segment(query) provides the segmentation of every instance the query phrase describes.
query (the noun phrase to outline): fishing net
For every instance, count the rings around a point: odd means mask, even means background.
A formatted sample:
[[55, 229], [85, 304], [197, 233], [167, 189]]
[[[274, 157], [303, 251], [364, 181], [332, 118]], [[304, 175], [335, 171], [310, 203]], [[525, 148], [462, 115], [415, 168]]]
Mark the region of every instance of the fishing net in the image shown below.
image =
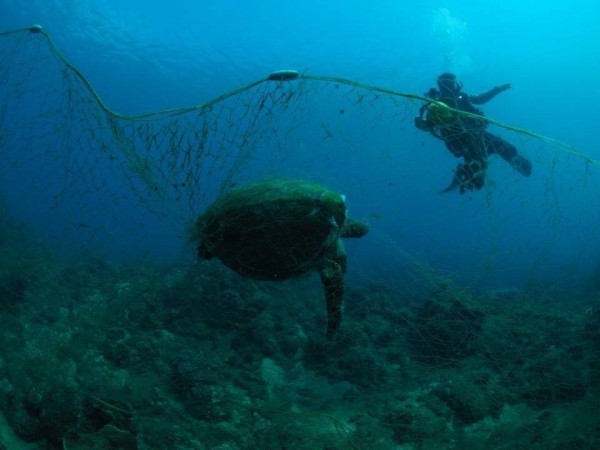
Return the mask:
[[[65, 58], [47, 33], [37, 26], [0, 35], [0, 320], [3, 352], [0, 356], [0, 442], [9, 448], [26, 448], [27, 441], [44, 448], [370, 448], [599, 448], [600, 424], [592, 412], [599, 406], [599, 298], [596, 266], [598, 209], [590, 208], [600, 187], [596, 161], [568, 145], [516, 127], [453, 110], [439, 109], [438, 126], [449, 120], [485, 120], [488, 130], [517, 146], [534, 168], [527, 178], [497, 157], [490, 158], [481, 191], [439, 193], [453, 178], [454, 157], [432, 165], [432, 153], [446, 152], [442, 142], [414, 128], [415, 113], [431, 99], [343, 79], [282, 71], [198, 105], [130, 116], [112, 111], [81, 72]], [[343, 325], [335, 340], [325, 341], [326, 315], [320, 280], [310, 275], [283, 283], [259, 282], [238, 275], [213, 261], [196, 262], [190, 235], [195, 219], [222, 195], [250, 182], [272, 177], [291, 177], [321, 183], [347, 196], [351, 216], [368, 218], [372, 228], [365, 238], [347, 243], [348, 264]], [[411, 241], [402, 240], [404, 230], [411, 230]]]

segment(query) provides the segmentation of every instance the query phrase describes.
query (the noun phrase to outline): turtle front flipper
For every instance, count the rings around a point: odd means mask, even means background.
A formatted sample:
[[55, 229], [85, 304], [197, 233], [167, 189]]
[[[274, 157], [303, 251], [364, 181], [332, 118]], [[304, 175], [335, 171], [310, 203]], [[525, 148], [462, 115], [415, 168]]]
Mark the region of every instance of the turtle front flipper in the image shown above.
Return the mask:
[[341, 324], [342, 316], [342, 309], [344, 290], [343, 276], [346, 269], [346, 254], [342, 242], [338, 239], [331, 250], [329, 255], [324, 261], [322, 266], [319, 271], [325, 294], [327, 313], [327, 339], [332, 339]]
[[329, 341], [333, 337], [341, 324], [342, 316], [342, 309], [344, 290], [342, 265], [332, 260], [328, 260], [319, 272], [323, 286], [325, 294], [327, 313], [327, 331], [326, 336]]
[[363, 236], [369, 232], [369, 226], [367, 222], [363, 220], [358, 220], [350, 218], [347, 218], [341, 231], [340, 236], [343, 238], [358, 238]]

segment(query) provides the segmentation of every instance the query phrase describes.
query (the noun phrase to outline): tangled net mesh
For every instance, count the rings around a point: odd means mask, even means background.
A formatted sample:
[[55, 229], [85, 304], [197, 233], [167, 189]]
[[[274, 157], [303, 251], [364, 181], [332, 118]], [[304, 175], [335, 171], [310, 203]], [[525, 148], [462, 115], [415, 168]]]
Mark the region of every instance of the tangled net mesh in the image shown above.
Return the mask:
[[[414, 145], [430, 145], [428, 136], [403, 144], [414, 133], [413, 116], [425, 98], [342, 79], [301, 74], [294, 80], [262, 79], [199, 105], [130, 116], [111, 111], [79, 70], [67, 61], [45, 31], [33, 28], [0, 34], [0, 205], [2, 216], [0, 289], [3, 335], [5, 382], [13, 387], [0, 403], [8, 421], [22, 439], [66, 446], [103, 441], [111, 445], [181, 448], [280, 448], [283, 441], [301, 448], [389, 448], [390, 443], [420, 448], [503, 448], [520, 444], [532, 448], [597, 448], [600, 425], [586, 412], [598, 407], [598, 298], [593, 273], [574, 284], [580, 263], [595, 258], [598, 236], [592, 220], [580, 224], [577, 217], [599, 215], [588, 207], [598, 189], [597, 162], [566, 144], [491, 120], [490, 127], [516, 144], [534, 162], [535, 185], [519, 190], [527, 182], [513, 173], [493, 172], [478, 200], [460, 200], [484, 218], [472, 238], [448, 249], [433, 268], [425, 254], [416, 256], [393, 238], [391, 230], [404, 222], [424, 226], [424, 238], [439, 246], [426, 224], [437, 219], [412, 217], [406, 202], [391, 228], [376, 227], [380, 210], [395, 210], [388, 199], [376, 210], [358, 210], [375, 223], [368, 238], [372, 253], [353, 262], [354, 244], [348, 243], [349, 269], [344, 330], [335, 345], [323, 341], [324, 313], [321, 288], [308, 278], [285, 284], [255, 284], [210, 263], [189, 269], [189, 260], [164, 267], [154, 261], [187, 242], [191, 223], [211, 202], [237, 185], [265, 177], [286, 176], [312, 179], [349, 192], [365, 204], [390, 188], [394, 195], [424, 188], [438, 190], [451, 174], [449, 168], [423, 168], [425, 158]], [[528, 290], [485, 290], [485, 281], [503, 270], [522, 271]], [[8, 414], [8, 405], [47, 407], [56, 414], [29, 427]], [[114, 268], [97, 254], [144, 260], [136, 269]], [[540, 229], [539, 240], [518, 235], [520, 217], [527, 215]], [[362, 169], [382, 164], [377, 178]], [[465, 223], [449, 224], [462, 236]], [[57, 255], [77, 253], [77, 263]], [[344, 405], [344, 399], [356, 402], [350, 412]], [[230, 430], [234, 422], [245, 438]], [[178, 401], [166, 402], [168, 390]], [[564, 233], [572, 235], [565, 250]], [[118, 380], [111, 370], [122, 370]], [[568, 255], [568, 264], [556, 256]], [[6, 364], [13, 357], [22, 363]]]

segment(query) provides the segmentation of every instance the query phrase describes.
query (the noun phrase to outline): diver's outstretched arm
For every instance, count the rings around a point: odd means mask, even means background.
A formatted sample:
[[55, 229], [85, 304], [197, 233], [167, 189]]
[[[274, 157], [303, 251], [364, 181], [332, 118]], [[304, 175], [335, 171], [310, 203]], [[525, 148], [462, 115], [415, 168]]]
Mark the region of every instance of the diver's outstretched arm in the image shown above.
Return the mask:
[[493, 98], [497, 95], [512, 87], [510, 83], [507, 83], [500, 86], [497, 86], [486, 92], [482, 94], [476, 95], [469, 95], [469, 100], [474, 104], [482, 104], [487, 102]]

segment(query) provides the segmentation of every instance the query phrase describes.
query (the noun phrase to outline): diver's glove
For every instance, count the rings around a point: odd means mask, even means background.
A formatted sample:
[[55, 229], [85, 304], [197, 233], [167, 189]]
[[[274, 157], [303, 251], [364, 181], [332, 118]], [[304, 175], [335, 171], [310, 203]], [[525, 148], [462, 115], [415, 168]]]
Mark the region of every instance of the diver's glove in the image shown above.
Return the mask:
[[512, 87], [511, 83], [505, 83], [505, 84], [495, 87], [495, 90], [499, 93], [500, 93], [512, 88]]
[[428, 123], [427, 120], [421, 117], [415, 117], [414, 121], [415, 127], [423, 131], [430, 131], [430, 128]]

